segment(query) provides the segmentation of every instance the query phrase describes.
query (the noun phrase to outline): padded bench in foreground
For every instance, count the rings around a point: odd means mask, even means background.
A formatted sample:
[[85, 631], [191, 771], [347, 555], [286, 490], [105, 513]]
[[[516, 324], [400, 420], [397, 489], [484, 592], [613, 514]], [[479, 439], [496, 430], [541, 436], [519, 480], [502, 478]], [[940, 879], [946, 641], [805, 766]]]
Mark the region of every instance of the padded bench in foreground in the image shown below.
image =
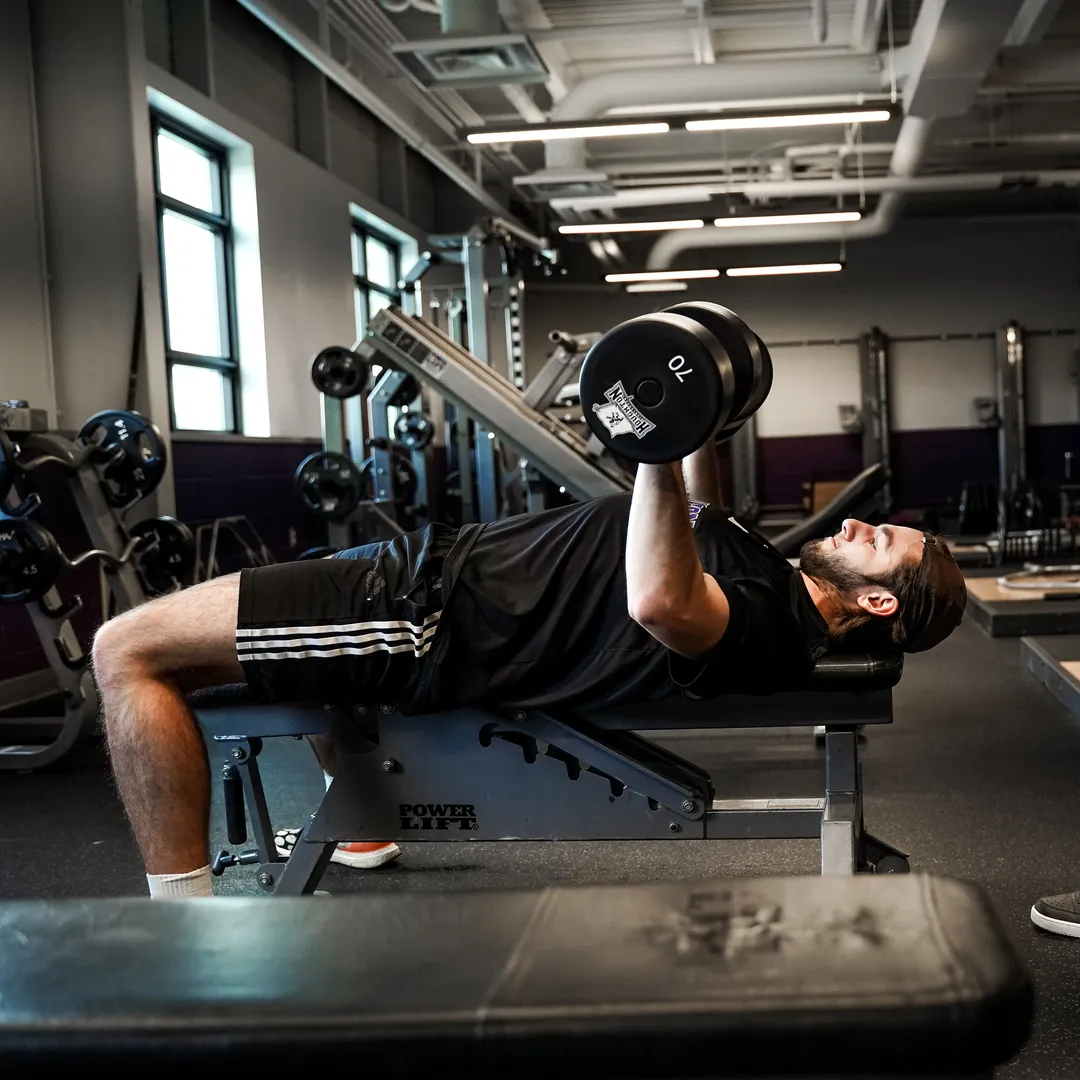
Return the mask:
[[366, 1076], [565, 1077], [603, 1077], [985, 1076], [1019, 1050], [1029, 1034], [1032, 1000], [1028, 976], [982, 892], [948, 878], [886, 877], [740, 879], [697, 883], [488, 892], [350, 896], [314, 901], [237, 898], [191, 901], [109, 900], [0, 903], [0, 1054], [5, 1076], [74, 1065], [173, 1069], [182, 1064], [276, 1075], [285, 1067], [344, 1066]]

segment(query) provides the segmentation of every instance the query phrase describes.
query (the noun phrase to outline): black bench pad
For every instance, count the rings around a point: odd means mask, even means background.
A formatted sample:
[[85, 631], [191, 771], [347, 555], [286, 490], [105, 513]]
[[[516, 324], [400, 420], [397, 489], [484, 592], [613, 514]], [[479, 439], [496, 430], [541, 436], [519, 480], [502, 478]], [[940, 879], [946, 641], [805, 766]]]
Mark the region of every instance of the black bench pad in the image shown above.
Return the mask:
[[1014, 1055], [1027, 1038], [1032, 1010], [1028, 977], [981, 891], [949, 879], [913, 876], [766, 879], [501, 892], [378, 894], [322, 899], [115, 900], [0, 903], [0, 1056], [6, 1074], [57, 1065], [197, 1063], [215, 1069], [238, 1063], [249, 1070], [348, 1063], [370, 1076], [513, 1076], [673, 1077], [948, 1073], [989, 1067]]
[[[804, 687], [799, 688], [798, 693], [867, 693], [891, 688], [899, 682], [903, 671], [903, 656], [890, 654], [838, 654], [826, 656], [819, 660]], [[245, 684], [230, 684], [196, 691], [189, 695], [188, 701], [196, 712], [260, 704]], [[647, 708], [662, 712], [670, 702], [680, 700], [674, 699], [652, 703]], [[647, 706], [634, 706], [635, 710]]]

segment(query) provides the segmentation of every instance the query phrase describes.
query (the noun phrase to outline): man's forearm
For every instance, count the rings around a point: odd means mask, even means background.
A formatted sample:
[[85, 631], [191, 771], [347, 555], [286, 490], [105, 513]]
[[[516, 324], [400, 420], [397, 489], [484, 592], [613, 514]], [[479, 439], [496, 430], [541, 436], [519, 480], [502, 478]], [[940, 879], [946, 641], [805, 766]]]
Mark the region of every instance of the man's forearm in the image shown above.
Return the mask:
[[688, 496], [693, 500], [717, 506], [723, 505], [716, 445], [713, 439], [709, 438], [702, 447], [684, 459], [682, 463], [682, 470]]
[[647, 622], [661, 609], [687, 605], [705, 586], [702, 567], [697, 552], [686, 504], [686, 493], [678, 465], [644, 465], [639, 465], [633, 491], [626, 550], [626, 566], [628, 599], [631, 612], [638, 621]]

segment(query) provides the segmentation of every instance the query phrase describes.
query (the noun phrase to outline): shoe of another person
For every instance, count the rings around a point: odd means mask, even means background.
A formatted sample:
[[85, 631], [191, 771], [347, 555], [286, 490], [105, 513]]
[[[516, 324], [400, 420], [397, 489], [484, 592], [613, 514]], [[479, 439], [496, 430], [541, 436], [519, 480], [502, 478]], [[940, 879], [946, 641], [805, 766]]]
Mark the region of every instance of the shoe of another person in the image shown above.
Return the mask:
[[[369, 843], [359, 842], [339, 843], [331, 858], [332, 862], [360, 869], [373, 869], [392, 861], [400, 856], [400, 849], [394, 842]], [[283, 858], [288, 858], [291, 854], [301, 830], [297, 829], [283, 829], [275, 833], [275, 846], [277, 854]]]
[[1080, 891], [1040, 898], [1031, 909], [1031, 919], [1034, 924], [1044, 930], [1061, 935], [1080, 938]]

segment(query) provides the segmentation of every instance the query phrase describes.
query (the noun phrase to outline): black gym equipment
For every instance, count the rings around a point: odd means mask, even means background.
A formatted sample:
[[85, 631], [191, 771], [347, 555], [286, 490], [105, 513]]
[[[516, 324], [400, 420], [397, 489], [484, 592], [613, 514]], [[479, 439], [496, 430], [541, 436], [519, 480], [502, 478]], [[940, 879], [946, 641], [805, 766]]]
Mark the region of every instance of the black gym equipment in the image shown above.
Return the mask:
[[[61, 597], [55, 584], [62, 570], [93, 562], [109, 572], [102, 574], [104, 611], [120, 614], [146, 601], [146, 592], [136, 570], [141, 541], [127, 532], [122, 515], [160, 480], [166, 457], [155, 428], [137, 414], [114, 411], [97, 415], [83, 429], [92, 439], [74, 440], [47, 430], [47, 414], [23, 402], [0, 402], [0, 428], [7, 433], [4, 457], [6, 474], [15, 481], [0, 502], [0, 550], [0, 599], [24, 604], [63, 702], [60, 716], [4, 716], [0, 721], [0, 770], [31, 770], [50, 766], [76, 747], [95, 729], [99, 705], [85, 654], [70, 620], [83, 608], [80, 596]], [[39, 469], [58, 469], [65, 475], [77, 509], [94, 546], [71, 559], [62, 553], [49, 533], [32, 518], [42, 503], [39, 494], [20, 495], [24, 480], [32, 480]]]
[[306, 457], [298, 466], [295, 476], [296, 489], [302, 503], [310, 512], [329, 519], [338, 520], [346, 518], [356, 510], [364, 496], [364, 481], [361, 471], [351, 459], [342, 454], [321, 450]]
[[605, 447], [625, 458], [646, 463], [676, 462], [701, 446], [716, 430], [738, 415], [752, 392], [753, 368], [737, 369], [730, 355], [710, 329], [685, 310], [677, 314], [666, 312], [634, 318], [609, 330], [590, 350], [582, 365], [579, 383], [582, 411], [592, 432]]
[[136, 550], [136, 563], [139, 575], [148, 596], [159, 596], [176, 590], [187, 584], [195, 564], [196, 551], [194, 534], [186, 524], [172, 517], [162, 516], [144, 520], [129, 528], [129, 535], [139, 539], [140, 543]]
[[369, 384], [370, 368], [366, 361], [352, 350], [342, 346], [330, 346], [317, 353], [312, 362], [311, 375], [313, 383], [320, 392], [334, 398], [344, 400], [362, 394]]
[[276, 902], [234, 896], [189, 903], [151, 903], [126, 899], [13, 901], [0, 904], [0, 1051], [8, 1075], [44, 1075], [51, 1069], [142, 1071], [340, 1072], [344, 1063], [360, 1060], [371, 1075], [424, 1077], [452, 1072], [482, 1080], [537, 1080], [571, 1073], [603, 1080], [723, 1077], [989, 1077], [1029, 1039], [1034, 1011], [1030, 975], [982, 889], [940, 876], [895, 880], [799, 877], [466, 892], [405, 892]]
[[15, 448], [10, 438], [4, 430], [0, 428], [0, 504], [2, 504], [15, 479]]
[[106, 499], [111, 507], [125, 508], [147, 496], [160, 484], [167, 467], [167, 451], [160, 432], [153, 423], [134, 411], [108, 410], [94, 415], [82, 426], [77, 441], [93, 448], [91, 458], [99, 468]]
[[[313, 703], [257, 703], [245, 685], [213, 688], [191, 694], [190, 702], [212, 744], [221, 747], [230, 844], [246, 843], [245, 795], [256, 848], [237, 854], [221, 851], [211, 868], [218, 874], [229, 866], [255, 864], [260, 886], [281, 896], [313, 893], [339, 840], [450, 841], [649, 839], [819, 838], [823, 874], [907, 871], [907, 856], [865, 831], [857, 727], [892, 722], [892, 688], [902, 675], [902, 657], [881, 655], [836, 655], [823, 658], [800, 690], [768, 695], [726, 695], [708, 703], [677, 698], [635, 706], [586, 711], [469, 707], [424, 716], [404, 716], [387, 702], [342, 708]], [[824, 797], [719, 800], [707, 771], [636, 733], [646, 731], [826, 725]], [[310, 817], [287, 862], [278, 857], [258, 764], [264, 738], [331, 733], [338, 753], [335, 777], [318, 811]]]
[[871, 509], [876, 508], [876, 497], [888, 482], [888, 472], [879, 462], [864, 470], [854, 478], [823, 508], [771, 540], [772, 545], [786, 558], [797, 558], [803, 544], [811, 540], [823, 538], [836, 532], [843, 520], [848, 517], [857, 517]]
[[425, 449], [430, 444], [434, 436], [434, 426], [431, 420], [420, 412], [404, 412], [394, 424], [394, 435], [397, 442], [409, 452]]

